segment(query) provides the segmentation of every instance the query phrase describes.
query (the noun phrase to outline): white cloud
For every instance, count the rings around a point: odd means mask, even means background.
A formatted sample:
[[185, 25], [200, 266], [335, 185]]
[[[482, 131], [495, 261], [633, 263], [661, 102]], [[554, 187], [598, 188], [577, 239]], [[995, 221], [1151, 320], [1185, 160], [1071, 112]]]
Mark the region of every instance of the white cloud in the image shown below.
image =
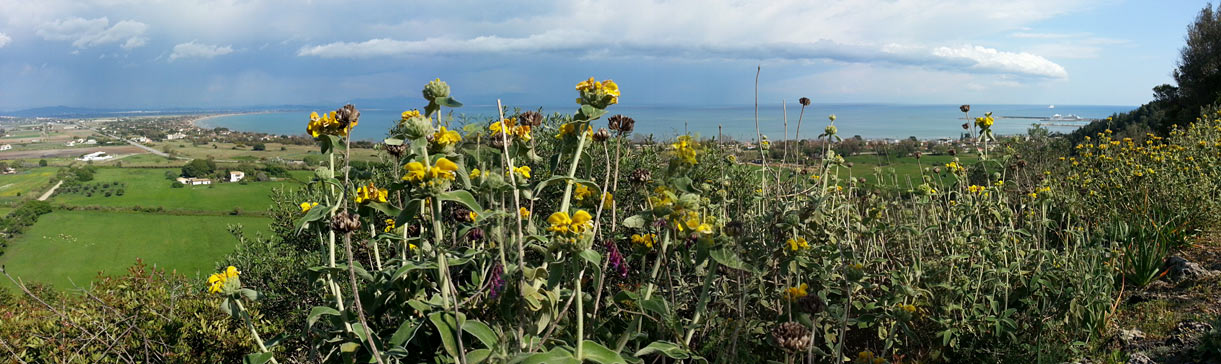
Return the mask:
[[0, 48], [4, 48], [7, 44], [11, 42], [12, 38], [4, 33], [0, 33]]
[[182, 58], [202, 58], [209, 59], [214, 57], [228, 54], [234, 52], [230, 45], [221, 46], [192, 42], [178, 44], [174, 46], [172, 52], [169, 57], [169, 61], [173, 61]]
[[968, 68], [977, 70], [1002, 73], [1022, 74], [1052, 78], [1068, 78], [1067, 72], [1063, 67], [1040, 56], [1024, 52], [1018, 53], [1006, 52], [980, 46], [964, 46], [955, 48], [947, 47], [938, 47], [933, 50], [933, 55], [950, 60], [960, 60], [967, 61]]
[[86, 19], [78, 17], [74, 17], [45, 23], [35, 32], [45, 40], [72, 41], [73, 46], [80, 49], [120, 42], [123, 49], [132, 49], [144, 45], [147, 39], [144, 35], [148, 28], [146, 24], [137, 21], [129, 20], [120, 21], [112, 26], [106, 16], [94, 19]]

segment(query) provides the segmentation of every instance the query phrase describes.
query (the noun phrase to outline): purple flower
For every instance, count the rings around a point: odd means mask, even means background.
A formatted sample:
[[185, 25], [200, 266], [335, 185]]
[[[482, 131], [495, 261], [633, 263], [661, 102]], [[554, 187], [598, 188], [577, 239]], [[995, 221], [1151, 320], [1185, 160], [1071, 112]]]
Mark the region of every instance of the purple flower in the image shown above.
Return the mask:
[[489, 298], [496, 299], [503, 290], [505, 282], [502, 276], [503, 268], [499, 263], [495, 266], [494, 266], [490, 280], [489, 293]]
[[623, 278], [627, 277], [628, 272], [628, 268], [627, 264], [613, 240], [607, 240], [606, 242], [608, 254], [608, 263], [613, 270], [617, 271], [620, 277]]

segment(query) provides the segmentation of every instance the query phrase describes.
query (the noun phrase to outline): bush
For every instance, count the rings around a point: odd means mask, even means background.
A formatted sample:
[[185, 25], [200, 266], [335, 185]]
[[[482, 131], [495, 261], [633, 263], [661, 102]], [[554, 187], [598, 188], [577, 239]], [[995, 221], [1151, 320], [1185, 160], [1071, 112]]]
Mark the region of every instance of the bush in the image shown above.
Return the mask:
[[171, 183], [171, 188], [181, 188], [185, 187], [185, 184], [182, 183], [177, 181], [175, 181]]
[[47, 160], [43, 159], [40, 159], [38, 163], [38, 164], [40, 167], [44, 167], [48, 166], [48, 164]]

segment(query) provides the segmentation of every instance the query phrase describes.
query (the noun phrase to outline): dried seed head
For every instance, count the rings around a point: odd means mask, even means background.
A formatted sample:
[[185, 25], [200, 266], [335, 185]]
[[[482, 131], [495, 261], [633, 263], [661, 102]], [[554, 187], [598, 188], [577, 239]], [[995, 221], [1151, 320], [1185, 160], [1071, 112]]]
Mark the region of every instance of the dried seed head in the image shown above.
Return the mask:
[[468, 231], [465, 237], [468, 241], [482, 241], [485, 237], [485, 232], [482, 228], [476, 227]]
[[540, 126], [543, 120], [543, 116], [539, 113], [535, 111], [526, 111], [528, 112], [521, 113], [518, 117], [522, 125], [528, 125], [534, 127]]
[[450, 210], [451, 214], [451, 220], [462, 223], [468, 223], [473, 221], [471, 218], [471, 211], [465, 208], [457, 207]]
[[955, 156], [956, 154], [956, 150], [954, 149], [950, 149], [949, 148], [948, 153], [951, 156]]
[[916, 159], [920, 159], [922, 157], [922, 153], [918, 151], [917, 151], [913, 153], [913, 155]]
[[960, 126], [965, 130], [966, 130], [970, 128], [970, 123], [964, 123]]
[[798, 308], [805, 312], [812, 314], [816, 314], [822, 312], [825, 308], [825, 303], [816, 294], [809, 294], [798, 299], [797, 304]]
[[357, 230], [361, 225], [358, 215], [349, 213], [347, 210], [343, 210], [332, 217], [330, 225], [332, 230], [341, 234]]
[[773, 337], [782, 349], [792, 352], [802, 352], [810, 345], [811, 337], [807, 328], [799, 323], [790, 321], [779, 325], [772, 330]]
[[799, 99], [799, 103], [803, 106], [808, 106], [811, 104], [811, 100], [809, 98], [805, 97], [802, 97]]
[[643, 168], [639, 168], [634, 170], [629, 177], [629, 182], [636, 184], [642, 184], [646, 183], [651, 180], [651, 171]]
[[608, 125], [610, 129], [618, 132], [622, 135], [630, 133], [633, 131], [635, 121], [631, 118], [620, 114], [616, 114], [608, 119]]
[[341, 127], [346, 128], [352, 125], [352, 126], [357, 125], [360, 113], [352, 104], [348, 104], [336, 110], [335, 118]]
[[399, 144], [401, 145], [385, 145], [385, 149], [388, 153], [397, 158], [401, 158], [406, 152], [408, 148], [406, 145]]
[[960, 106], [960, 111], [965, 113], [970, 111], [970, 105], [967, 105], [965, 104]]
[[604, 142], [610, 138], [610, 134], [606, 128], [600, 128], [593, 136], [594, 141], [599, 142]]

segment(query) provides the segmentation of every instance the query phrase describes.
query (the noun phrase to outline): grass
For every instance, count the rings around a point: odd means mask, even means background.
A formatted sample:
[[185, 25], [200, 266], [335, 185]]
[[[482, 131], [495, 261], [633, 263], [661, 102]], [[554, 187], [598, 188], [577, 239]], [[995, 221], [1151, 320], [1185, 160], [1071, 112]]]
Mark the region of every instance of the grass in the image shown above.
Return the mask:
[[166, 178], [166, 172], [178, 173], [179, 169], [145, 168], [99, 168], [91, 183], [122, 182], [125, 184], [125, 195], [106, 197], [102, 194], [95, 194], [91, 197], [80, 194], [60, 194], [51, 199], [57, 203], [76, 206], [141, 207], [162, 207], [168, 210], [185, 210], [223, 212], [232, 211], [235, 207], [247, 212], [265, 211], [271, 204], [269, 196], [273, 188], [297, 186], [297, 181], [251, 182], [246, 184], [232, 183], [222, 183], [213, 185], [189, 186], [182, 188], [170, 188], [173, 181]]
[[42, 193], [41, 187], [45, 186], [56, 174], [57, 168], [53, 167], [41, 167], [23, 171], [16, 174], [8, 175], [0, 175], [0, 201], [14, 201], [29, 197], [33, 193]]
[[16, 208], [10, 207], [0, 207], [0, 217], [2, 217], [7, 216], [10, 212], [14, 210]]
[[[99, 272], [109, 275], [122, 273], [139, 259], [152, 266], [178, 271], [188, 276], [197, 274], [205, 275], [213, 269], [215, 262], [234, 249], [236, 240], [226, 232], [228, 224], [241, 224], [248, 235], [268, 231], [269, 219], [261, 217], [223, 216], [178, 216], [149, 214], [77, 211], [57, 211], [41, 217], [37, 223], [18, 239], [12, 242], [0, 260], [10, 274], [27, 282], [35, 281], [51, 284], [62, 289], [72, 288], [71, 282], [86, 286]], [[12, 283], [4, 280], [0, 285], [12, 289]]]

